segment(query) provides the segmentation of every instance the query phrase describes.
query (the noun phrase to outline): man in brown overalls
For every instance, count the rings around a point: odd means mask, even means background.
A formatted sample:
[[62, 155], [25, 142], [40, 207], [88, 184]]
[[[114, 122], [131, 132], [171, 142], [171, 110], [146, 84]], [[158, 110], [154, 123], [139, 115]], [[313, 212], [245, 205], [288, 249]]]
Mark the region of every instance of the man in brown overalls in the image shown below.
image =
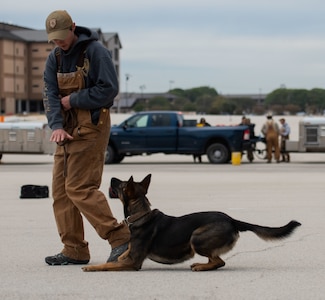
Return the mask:
[[271, 114], [268, 114], [266, 123], [263, 125], [262, 130], [261, 130], [264, 135], [266, 139], [267, 155], [267, 162], [271, 164], [273, 150], [274, 152], [274, 156], [275, 160], [279, 163], [280, 161], [279, 136], [279, 128], [278, 124], [274, 121]]
[[46, 20], [46, 28], [48, 35], [48, 40], [56, 44], [57, 48], [52, 51], [47, 60], [44, 75], [44, 102], [45, 110], [52, 133], [50, 140], [58, 144], [54, 159], [52, 188], [53, 196], [53, 208], [59, 234], [64, 247], [59, 254], [46, 257], [45, 261], [50, 265], [87, 264], [90, 259], [88, 243], [84, 238], [83, 216], [89, 221], [101, 238], [108, 240], [112, 248], [112, 252], [107, 261], [116, 261], [119, 256], [127, 250], [130, 235], [128, 227], [123, 223], [118, 223], [113, 216], [105, 196], [99, 189], [101, 183], [105, 152], [108, 144], [110, 131], [110, 114], [109, 110], [118, 92], [118, 82], [114, 66], [109, 51], [97, 41], [97, 34], [84, 27], [76, 26], [67, 11], [53, 11]]

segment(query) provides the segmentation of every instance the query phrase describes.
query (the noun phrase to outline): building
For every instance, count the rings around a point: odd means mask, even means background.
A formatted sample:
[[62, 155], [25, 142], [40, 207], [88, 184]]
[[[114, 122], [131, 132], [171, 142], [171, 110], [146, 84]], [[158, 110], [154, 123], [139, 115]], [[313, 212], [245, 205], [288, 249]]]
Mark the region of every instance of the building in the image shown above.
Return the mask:
[[[36, 30], [29, 28], [3, 23], [0, 22], [0, 114], [14, 114], [35, 112], [39, 113], [44, 111], [42, 99], [43, 87], [43, 73], [46, 60], [50, 52], [56, 45], [47, 42], [47, 35], [45, 30]], [[113, 60], [118, 76], [120, 76], [120, 57], [119, 52], [122, 47], [119, 37], [117, 33], [102, 33], [100, 28], [92, 29], [97, 32], [99, 36], [99, 40], [105, 47], [111, 51]]]
[[178, 97], [168, 92], [164, 93], [133, 93], [135, 92], [128, 93], [122, 92], [119, 94], [119, 98], [115, 100], [111, 109], [112, 112], [121, 113], [127, 113], [131, 111], [133, 111], [133, 107], [139, 102], [146, 103], [152, 99], [158, 97], [166, 98], [170, 101], [174, 100]]

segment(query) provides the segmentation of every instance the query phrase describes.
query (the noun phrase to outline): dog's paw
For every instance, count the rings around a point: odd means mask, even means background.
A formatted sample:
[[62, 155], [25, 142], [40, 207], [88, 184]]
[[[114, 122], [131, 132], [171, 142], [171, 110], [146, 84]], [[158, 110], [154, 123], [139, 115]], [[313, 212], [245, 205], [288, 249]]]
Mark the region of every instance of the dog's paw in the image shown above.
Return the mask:
[[203, 265], [199, 263], [195, 263], [190, 266], [190, 267], [192, 271], [201, 271], [202, 270], [200, 266]]
[[205, 264], [203, 263], [195, 263], [191, 265], [191, 270], [194, 271], [207, 271], [217, 269], [222, 267], [225, 266], [225, 262], [220, 259], [220, 261], [216, 262], [210, 262]]
[[94, 271], [90, 266], [88, 266], [80, 268], [85, 272], [89, 272]]

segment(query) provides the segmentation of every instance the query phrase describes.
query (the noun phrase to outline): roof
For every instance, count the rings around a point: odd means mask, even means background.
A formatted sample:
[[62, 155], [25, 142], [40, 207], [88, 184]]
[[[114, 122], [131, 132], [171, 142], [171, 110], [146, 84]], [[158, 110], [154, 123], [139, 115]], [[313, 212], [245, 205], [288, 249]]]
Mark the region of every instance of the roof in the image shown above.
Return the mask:
[[[0, 39], [16, 40], [20, 41], [33, 42], [48, 42], [46, 30], [38, 30], [16, 26], [0, 22]], [[106, 42], [113, 38], [118, 37], [118, 34], [113, 32], [102, 33], [100, 28], [91, 28], [91, 30], [96, 31], [99, 35], [101, 40], [102, 36]], [[120, 49], [122, 47], [120, 41], [119, 42]]]
[[109, 32], [107, 33], [103, 33], [103, 34], [105, 41], [108, 41], [115, 38], [117, 35], [119, 43], [119, 48], [122, 48], [122, 45], [117, 33], [115, 32]]
[[301, 122], [306, 125], [325, 125], [325, 117], [305, 117], [307, 118], [303, 118], [303, 120]]
[[0, 30], [0, 39], [11, 40], [22, 41], [24, 40], [20, 37], [14, 34], [10, 31], [4, 30]]
[[173, 94], [167, 93], [127, 93], [123, 92], [125, 93], [120, 93], [120, 99], [116, 99], [114, 102], [113, 107], [128, 108], [132, 107], [138, 100], [151, 99], [157, 97], [162, 97], [171, 100], [172, 100], [178, 97]]
[[42, 129], [48, 124], [45, 122], [4, 122], [0, 123], [0, 130], [3, 129], [15, 130], [20, 129], [26, 129], [30, 130], [37, 129]]
[[46, 30], [15, 30], [10, 32], [15, 35], [16, 35], [22, 39], [23, 40], [30, 42], [48, 42]]

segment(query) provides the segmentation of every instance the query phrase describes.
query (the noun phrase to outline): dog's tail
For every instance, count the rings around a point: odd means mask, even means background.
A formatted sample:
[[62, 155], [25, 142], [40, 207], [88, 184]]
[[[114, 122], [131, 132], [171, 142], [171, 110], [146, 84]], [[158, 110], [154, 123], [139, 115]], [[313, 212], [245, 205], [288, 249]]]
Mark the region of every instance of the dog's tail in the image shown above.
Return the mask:
[[298, 222], [293, 220], [284, 226], [280, 227], [268, 227], [257, 225], [252, 224], [236, 220], [235, 221], [235, 225], [238, 231], [251, 231], [255, 233], [256, 235], [265, 240], [273, 240], [285, 238], [292, 234], [295, 229], [302, 224]]

